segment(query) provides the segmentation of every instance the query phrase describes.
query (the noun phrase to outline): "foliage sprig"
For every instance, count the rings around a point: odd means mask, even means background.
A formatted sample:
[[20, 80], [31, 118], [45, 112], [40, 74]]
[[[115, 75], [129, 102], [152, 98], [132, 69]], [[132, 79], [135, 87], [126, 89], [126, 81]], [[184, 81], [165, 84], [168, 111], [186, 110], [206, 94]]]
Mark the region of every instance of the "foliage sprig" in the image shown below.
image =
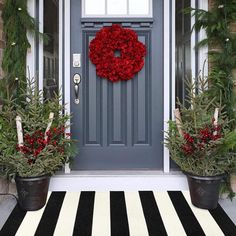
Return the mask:
[[231, 129], [233, 130], [236, 124], [235, 119], [236, 118], [235, 113], [235, 98], [233, 90], [234, 85], [233, 82], [233, 71], [236, 67], [236, 35], [231, 32], [231, 25], [236, 22], [236, 0], [216, 0], [214, 6], [208, 11], [200, 9], [193, 9], [193, 8], [186, 10], [193, 12], [193, 16], [195, 16], [195, 21], [194, 28], [199, 32], [202, 28], [206, 33], [206, 37], [197, 44], [197, 47], [203, 47], [207, 45], [209, 46], [209, 55], [210, 63], [209, 82], [210, 84], [208, 93], [212, 98], [216, 97], [216, 98], [219, 103], [221, 98], [224, 105], [224, 110], [229, 118], [235, 120], [231, 124]]
[[26, 71], [26, 57], [27, 49], [31, 47], [27, 37], [27, 31], [31, 32], [36, 32], [37, 28], [35, 19], [30, 16], [27, 10], [27, 0], [5, 0], [4, 7], [2, 13], [4, 31], [6, 40], [6, 46], [4, 52], [2, 66], [7, 75], [11, 80], [15, 80], [16, 77], [20, 79], [25, 79]]
[[3, 54], [2, 67], [5, 75], [0, 84], [0, 90], [1, 97], [9, 99], [12, 94], [16, 94], [14, 95], [17, 96], [17, 87], [26, 84], [26, 61], [27, 51], [31, 46], [28, 39], [27, 34], [31, 34], [35, 35], [41, 39], [45, 39], [47, 42], [47, 37], [38, 31], [38, 25], [36, 21], [33, 17], [30, 16], [27, 7], [27, 0], [5, 0], [4, 3], [2, 13], [3, 25], [3, 29], [5, 37], [5, 46]]

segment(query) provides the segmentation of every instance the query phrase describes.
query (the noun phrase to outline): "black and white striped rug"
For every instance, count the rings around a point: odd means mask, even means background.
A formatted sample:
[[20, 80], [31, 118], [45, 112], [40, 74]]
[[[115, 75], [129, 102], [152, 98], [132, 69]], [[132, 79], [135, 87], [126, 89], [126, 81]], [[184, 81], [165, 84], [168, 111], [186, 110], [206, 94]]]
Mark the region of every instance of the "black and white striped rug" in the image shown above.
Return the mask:
[[91, 236], [149, 236], [160, 236], [164, 235], [175, 236], [182, 236], [186, 235], [193, 236], [200, 236], [204, 235], [211, 236], [219, 236], [221, 235], [236, 236], [236, 227], [219, 204], [216, 210], [202, 210], [191, 205], [189, 193], [186, 191], [182, 192], [178, 191], [163, 192], [141, 191], [139, 192], [52, 192], [49, 194], [46, 206], [41, 210], [33, 212], [26, 212], [22, 211], [16, 206], [0, 232], [0, 236], [10, 236], [14, 235], [21, 236], [49, 236], [53, 235], [58, 236]]

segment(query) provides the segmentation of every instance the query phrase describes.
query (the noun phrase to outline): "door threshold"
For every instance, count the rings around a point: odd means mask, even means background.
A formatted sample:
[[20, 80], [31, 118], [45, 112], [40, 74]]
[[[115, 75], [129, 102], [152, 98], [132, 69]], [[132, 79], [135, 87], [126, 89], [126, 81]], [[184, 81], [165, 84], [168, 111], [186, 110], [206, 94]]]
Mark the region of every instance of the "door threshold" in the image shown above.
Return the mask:
[[80, 170], [73, 170], [69, 172], [71, 173], [66, 173], [62, 171], [58, 172], [57, 172], [55, 176], [75, 176], [79, 177], [90, 176], [119, 176], [117, 177], [124, 176], [160, 176], [178, 175], [182, 175], [182, 172], [180, 171], [172, 171], [168, 173], [166, 173], [160, 170], [88, 170], [84, 171]]
[[173, 191], [186, 190], [188, 189], [186, 177], [179, 171], [174, 171], [169, 173], [165, 173], [161, 171], [71, 171], [71, 173], [67, 174], [59, 172], [51, 178], [50, 191], [137, 191], [142, 190], [149, 191], [147, 190], [156, 191]]

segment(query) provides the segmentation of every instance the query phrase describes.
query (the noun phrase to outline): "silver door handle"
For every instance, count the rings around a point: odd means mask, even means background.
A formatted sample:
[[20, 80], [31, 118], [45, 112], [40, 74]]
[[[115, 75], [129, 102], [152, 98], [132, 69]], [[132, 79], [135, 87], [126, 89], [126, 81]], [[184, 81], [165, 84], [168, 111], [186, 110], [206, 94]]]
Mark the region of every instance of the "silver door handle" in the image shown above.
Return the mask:
[[74, 99], [75, 104], [79, 104], [80, 101], [79, 96], [79, 83], [81, 82], [81, 78], [80, 74], [75, 74], [73, 78], [74, 84], [75, 99], [75, 101]]

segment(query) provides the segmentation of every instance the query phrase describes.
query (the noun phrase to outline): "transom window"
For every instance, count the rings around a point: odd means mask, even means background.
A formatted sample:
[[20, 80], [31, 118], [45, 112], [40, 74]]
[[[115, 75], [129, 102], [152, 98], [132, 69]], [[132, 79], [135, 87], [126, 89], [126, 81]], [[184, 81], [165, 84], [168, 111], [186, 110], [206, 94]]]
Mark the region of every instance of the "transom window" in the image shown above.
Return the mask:
[[98, 0], [82, 0], [82, 17], [102, 17], [100, 18], [107, 17], [152, 17], [152, 0]]

